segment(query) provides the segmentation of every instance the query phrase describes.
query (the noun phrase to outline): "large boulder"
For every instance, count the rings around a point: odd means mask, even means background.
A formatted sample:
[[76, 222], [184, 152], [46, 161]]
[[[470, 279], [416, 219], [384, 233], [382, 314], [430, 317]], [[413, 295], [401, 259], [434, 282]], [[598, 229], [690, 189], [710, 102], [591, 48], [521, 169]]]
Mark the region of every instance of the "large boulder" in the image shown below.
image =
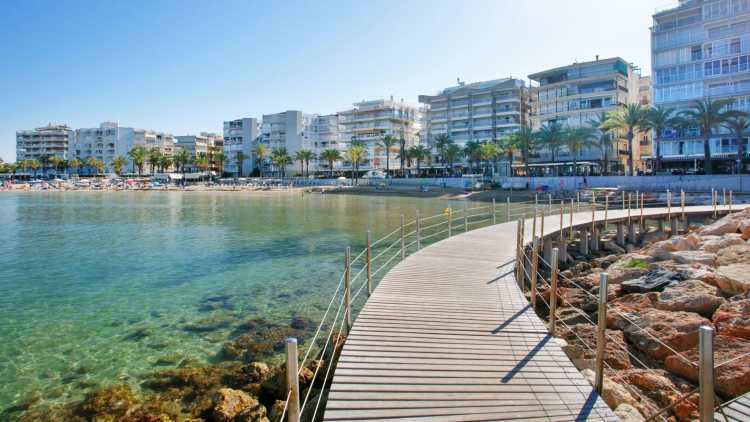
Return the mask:
[[[581, 309], [587, 312], [591, 312], [596, 310], [598, 306], [596, 298], [591, 296], [588, 292], [578, 288], [559, 287], [558, 290], [558, 295], [557, 299], [558, 305], [565, 307], [570, 306]], [[542, 292], [542, 296], [547, 303], [550, 303], [551, 289], [547, 289]]]
[[[588, 346], [596, 344], [597, 327], [589, 324], [578, 324], [566, 329], [561, 330], [561, 336], [567, 343], [562, 347], [568, 356], [576, 365], [579, 368], [593, 367], [593, 361], [596, 357], [594, 352]], [[614, 369], [628, 369], [632, 367], [627, 351], [627, 345], [621, 331], [613, 330], [606, 330], [606, 338], [607, 338], [604, 358], [606, 363]]]
[[633, 406], [627, 403], [623, 403], [618, 406], [614, 411], [615, 415], [618, 417], [621, 422], [641, 422], [646, 420], [637, 409]]
[[[638, 407], [638, 399], [632, 395], [625, 385], [616, 382], [605, 376], [603, 379], [603, 387], [601, 395], [606, 404], [612, 408], [616, 408], [623, 403]], [[590, 369], [585, 369], [581, 373], [593, 386], [595, 382], [595, 372]]]
[[750, 299], [739, 300], [726, 302], [717, 309], [713, 316], [713, 321], [716, 327], [718, 334], [726, 336], [738, 337], [750, 340]]
[[645, 245], [645, 244], [649, 244], [666, 240], [670, 238], [670, 236], [667, 232], [657, 231], [648, 232], [641, 235], [641, 243]]
[[701, 264], [710, 266], [714, 266], [716, 264], [717, 256], [716, 254], [709, 252], [697, 250], [684, 250], [670, 253], [671, 259], [680, 264]]
[[716, 273], [719, 277], [717, 277], [716, 282], [721, 290], [730, 294], [742, 294], [750, 291], [750, 261], [746, 261], [745, 263], [739, 263], [721, 266], [717, 268]]
[[736, 245], [720, 250], [717, 254], [717, 264], [720, 266], [741, 263], [750, 263], [750, 244], [746, 243], [741, 245]]
[[[715, 387], [718, 392], [728, 398], [738, 396], [750, 392], [750, 341], [734, 337], [717, 335], [714, 340]], [[696, 347], [682, 352], [684, 359], [677, 356], [670, 356], [665, 361], [665, 366], [667, 370], [679, 376], [694, 382], [698, 382], [699, 367], [693, 362], [699, 362], [699, 353]]]
[[686, 400], [682, 400], [682, 396], [693, 390], [695, 386], [682, 379], [674, 376], [663, 370], [635, 369], [623, 372], [624, 378], [632, 385], [636, 387], [645, 394], [645, 396], [657, 403], [659, 408], [662, 408], [673, 405], [672, 412], [678, 421], [695, 421], [698, 417], [698, 396], [694, 395]]
[[719, 294], [718, 288], [707, 284], [699, 280], [687, 280], [666, 288], [661, 292], [655, 305], [657, 309], [672, 311], [680, 311], [693, 312], [709, 318], [713, 315], [714, 311], [726, 301]]
[[704, 237], [700, 245], [700, 249], [707, 252], [716, 253], [722, 249], [727, 248], [731, 246], [744, 244], [744, 241], [740, 234], [728, 234], [720, 237], [718, 236], [712, 236], [709, 238]]
[[[229, 388], [220, 388], [214, 396], [214, 406], [212, 414], [213, 420], [217, 422], [232, 422], [237, 420], [236, 418], [248, 409], [254, 415], [262, 414], [262, 418], [250, 419], [243, 418], [242, 421], [259, 421], [265, 419], [265, 408], [254, 398], [243, 391]], [[263, 408], [262, 411], [258, 408]]]
[[737, 233], [739, 226], [739, 222], [735, 220], [732, 216], [727, 216], [717, 221], [710, 225], [704, 227], [698, 231], [698, 234], [703, 235], [722, 235], [732, 233]]
[[138, 402], [136, 397], [131, 388], [126, 385], [121, 385], [95, 391], [89, 394], [79, 406], [77, 410], [78, 414], [87, 418], [87, 420], [103, 421], [116, 420], [120, 419], [127, 415], [130, 411]]
[[631, 322], [624, 329], [625, 337], [638, 349], [652, 358], [661, 360], [672, 354], [672, 350], [679, 352], [695, 347], [698, 342], [698, 328], [703, 325], [712, 325], [710, 321], [695, 313], [678, 311], [674, 312], [655, 309], [646, 309], [638, 315], [631, 315]]
[[607, 327], [612, 329], [623, 330], [630, 324], [626, 319], [633, 319], [643, 311], [653, 307], [658, 298], [658, 294], [654, 293], [647, 294], [627, 294], [609, 303], [607, 314]]

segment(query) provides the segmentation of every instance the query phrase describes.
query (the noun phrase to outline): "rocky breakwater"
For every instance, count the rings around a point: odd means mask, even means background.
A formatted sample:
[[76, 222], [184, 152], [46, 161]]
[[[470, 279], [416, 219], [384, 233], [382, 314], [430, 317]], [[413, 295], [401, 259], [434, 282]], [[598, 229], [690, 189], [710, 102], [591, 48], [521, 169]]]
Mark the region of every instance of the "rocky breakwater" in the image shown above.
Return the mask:
[[[708, 220], [690, 228], [689, 233], [670, 237], [668, 233], [652, 231], [642, 236], [641, 244], [619, 249], [620, 254], [581, 256], [561, 269], [558, 305], [559, 331], [564, 350], [579, 369], [592, 380], [596, 345], [595, 328], [600, 272], [608, 272], [607, 342], [605, 352], [606, 371], [603, 399], [626, 420], [642, 420], [671, 405], [661, 416], [676, 421], [698, 420], [698, 394], [681, 401], [682, 396], [696, 389], [698, 380], [698, 327], [705, 325], [715, 328], [714, 354], [716, 391], [720, 399], [727, 400], [750, 391], [750, 209], [723, 217], [716, 221]], [[537, 311], [547, 318], [548, 308]], [[548, 300], [550, 293], [542, 290], [542, 295]], [[604, 244], [615, 243], [606, 238]]]

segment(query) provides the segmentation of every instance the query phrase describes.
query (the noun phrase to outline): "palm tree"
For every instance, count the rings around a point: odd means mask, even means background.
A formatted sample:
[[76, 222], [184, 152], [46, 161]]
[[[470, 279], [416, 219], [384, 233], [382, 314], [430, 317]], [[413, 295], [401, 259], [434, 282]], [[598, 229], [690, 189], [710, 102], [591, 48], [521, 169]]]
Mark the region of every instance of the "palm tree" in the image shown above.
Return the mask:
[[509, 175], [513, 176], [512, 175], [512, 170], [513, 158], [518, 148], [519, 143], [515, 134], [510, 136], [502, 138], [498, 142], [498, 155], [507, 157], [508, 161]]
[[635, 132], [646, 129], [647, 125], [647, 111], [640, 106], [642, 105], [635, 103], [631, 103], [626, 107], [611, 115], [605, 127], [609, 129], [615, 129], [620, 130], [626, 134], [628, 149], [629, 172], [631, 176], [635, 176], [635, 164], [633, 154], [634, 147], [633, 140], [635, 136]]
[[151, 171], [150, 169], [151, 174], [153, 174], [160, 161], [162, 154], [160, 150], [156, 147], [152, 147], [148, 152], [148, 160], [150, 165]]
[[486, 173], [489, 166], [489, 162], [494, 159], [498, 156], [499, 152], [498, 146], [495, 143], [489, 142], [480, 145], [479, 150], [479, 154], [481, 158], [485, 163], [484, 173]]
[[480, 147], [481, 149], [481, 144], [475, 141], [468, 141], [465, 145], [463, 151], [469, 165], [469, 169], [472, 170], [472, 161], [479, 167], [481, 159], [481, 154]]
[[440, 134], [436, 136], [434, 140], [436, 149], [440, 157], [441, 164], [443, 165], [443, 170], [445, 173], [446, 156], [446, 150], [449, 145], [453, 144], [453, 142], [447, 134]]
[[405, 176], [405, 162], [409, 159], [408, 152], [406, 145], [406, 140], [402, 135], [399, 139], [399, 153], [400, 167], [402, 176]]
[[363, 145], [353, 142], [346, 154], [346, 159], [352, 164], [353, 172], [353, 177], [356, 185], [358, 184], [359, 170], [359, 165], [362, 160], [365, 156], [367, 151]]
[[278, 147], [273, 150], [272, 155], [272, 162], [274, 166], [278, 168], [282, 178], [286, 176], [286, 168], [292, 161], [291, 157], [289, 156], [285, 147]]
[[165, 172], [171, 167], [173, 163], [173, 159], [169, 155], [163, 154], [160, 157], [159, 161], [159, 165], [161, 169], [161, 172]]
[[[561, 126], [558, 123], [550, 122], [540, 128], [537, 134], [537, 140], [540, 145], [546, 147], [550, 152], [552, 165], [556, 164], [557, 153], [563, 144], [564, 138], [564, 134]], [[559, 169], [554, 165], [554, 173], [555, 175], [559, 174]]]
[[148, 153], [145, 147], [141, 146], [135, 146], [127, 153], [131, 159], [133, 163], [134, 171], [137, 166], [139, 178], [142, 176], [143, 169]]
[[737, 140], [737, 151], [738, 173], [743, 175], [744, 169], [744, 157], [745, 153], [744, 148], [744, 137], [748, 135], [748, 131], [750, 131], [750, 122], [748, 119], [747, 115], [741, 116], [737, 115], [729, 118], [724, 122], [723, 126], [736, 136]]
[[704, 152], [704, 166], [707, 174], [713, 174], [713, 168], [710, 147], [710, 138], [714, 131], [733, 117], [743, 116], [742, 112], [735, 110], [725, 110], [735, 101], [732, 99], [727, 99], [713, 100], [709, 99], [695, 100], [692, 103], [692, 108], [681, 112], [681, 115], [690, 121], [693, 125], [698, 127], [703, 138]]
[[42, 165], [40, 161], [36, 160], [26, 160], [25, 162], [25, 166], [26, 168], [30, 168], [33, 172], [34, 177], [38, 176], [37, 175], [37, 171]]
[[253, 148], [253, 152], [258, 159], [258, 163], [259, 173], [262, 178], [263, 176], [263, 167], [265, 158], [268, 156], [268, 147], [264, 144], [259, 143]]
[[452, 172], [454, 162], [460, 155], [462, 151], [460, 146], [455, 144], [451, 144], [446, 147], [445, 152], [445, 159], [448, 163], [448, 165]]
[[75, 158], [75, 159], [70, 160], [69, 165], [70, 168], [75, 170], [76, 173], [79, 174], [79, 170], [83, 165], [83, 164], [80, 159]]
[[421, 161], [429, 156], [430, 152], [428, 148], [423, 145], [417, 145], [410, 148], [410, 155], [416, 160], [417, 170], [417, 177], [421, 176], [420, 175], [421, 167]]
[[210, 162], [206, 154], [204, 153], [199, 153], [194, 160], [195, 166], [203, 172], [205, 173], [210, 167]]
[[386, 156], [386, 179], [389, 174], [389, 164], [391, 148], [397, 143], [396, 138], [391, 135], [386, 135], [377, 146], [384, 148]]
[[587, 120], [587, 124], [597, 131], [598, 136], [595, 143], [602, 153], [602, 159], [603, 163], [602, 170], [602, 175], [609, 175], [609, 152], [614, 139], [613, 135], [616, 130], [608, 128], [608, 122], [610, 117], [608, 112], [601, 112]]
[[577, 163], [581, 150], [591, 146], [593, 144], [592, 140], [594, 137], [594, 129], [587, 127], [579, 127], [575, 128], [566, 128], [564, 131], [564, 142], [573, 157], [573, 174], [575, 177], [578, 173]]
[[643, 127], [646, 130], [654, 130], [653, 139], [656, 149], [655, 171], [660, 171], [662, 166], [661, 145], [661, 137], [663, 136], [663, 132], [668, 128], [674, 126], [675, 122], [675, 109], [661, 106], [657, 106], [646, 111], [646, 118]]
[[[301, 149], [295, 153], [294, 160], [299, 161], [300, 165], [300, 170], [301, 176], [305, 177], [305, 164], [310, 162], [309, 161], [314, 155], [311, 150]], [[309, 171], [308, 174], [309, 176]]]
[[237, 151], [235, 155], [235, 162], [237, 166], [238, 170], [238, 177], [242, 177], [242, 170], [244, 161], [247, 159], [246, 155], [241, 151]]
[[314, 160], [316, 157], [313, 151], [309, 150], [304, 150], [304, 155], [303, 153], [305, 164], [305, 171], [307, 176], [309, 177], [310, 173], [309, 172], [309, 167], [310, 161]]
[[176, 166], [178, 171], [182, 173], [184, 181], [185, 167], [189, 162], [190, 160], [190, 153], [186, 150], [180, 147], [174, 154], [173, 161]]
[[46, 174], [46, 170], [50, 163], [50, 158], [52, 158], [48, 155], [44, 154], [39, 157], [39, 159], [40, 165], [43, 171], [43, 174]]
[[50, 165], [51, 164], [53, 169], [57, 172], [59, 171], [59, 168], [65, 160], [62, 158], [57, 156], [53, 156], [49, 158]]
[[213, 153], [212, 159], [218, 170], [219, 176], [219, 177], [223, 177], [224, 170], [224, 166], [227, 159], [226, 155], [223, 152], [220, 151]]
[[95, 175], [98, 175], [103, 171], [104, 167], [104, 163], [96, 158], [97, 157], [89, 157], [86, 161], [86, 165], [92, 169], [93, 169]]
[[[511, 135], [511, 142], [516, 149], [520, 151], [522, 160], [524, 164], [524, 169], [527, 176], [530, 174], [529, 167], [529, 160], [531, 152], [535, 149], [537, 138], [530, 126], [523, 125], [519, 130]], [[512, 154], [510, 157], [510, 161], [512, 161]]]
[[113, 170], [118, 176], [122, 174], [122, 171], [126, 164], [127, 163], [127, 159], [123, 156], [119, 155], [121, 156], [117, 156], [111, 161], [111, 166]]
[[342, 159], [341, 155], [339, 150], [335, 149], [327, 149], [322, 151], [319, 158], [328, 162], [330, 174], [330, 178], [333, 178], [333, 166], [334, 162]]

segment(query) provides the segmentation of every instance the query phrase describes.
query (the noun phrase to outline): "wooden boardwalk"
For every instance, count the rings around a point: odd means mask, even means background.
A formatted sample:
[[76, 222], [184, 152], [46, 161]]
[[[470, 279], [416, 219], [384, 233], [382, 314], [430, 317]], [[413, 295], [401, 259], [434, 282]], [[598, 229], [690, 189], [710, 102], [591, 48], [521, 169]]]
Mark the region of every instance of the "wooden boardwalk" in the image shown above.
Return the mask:
[[745, 422], [750, 421], [750, 392], [733, 400], [723, 405], [721, 411], [715, 413], [715, 420], [723, 422]]
[[[526, 421], [619, 420], [570, 361], [533, 311], [514, 280], [516, 222], [510, 222], [468, 232], [426, 247], [397, 265], [383, 279], [360, 313], [344, 346], [334, 376], [324, 417], [328, 421], [477, 421], [522, 420]], [[559, 217], [547, 217], [545, 232], [550, 233], [559, 229]], [[574, 224], [591, 223], [591, 212], [574, 215]], [[608, 211], [610, 221], [627, 215], [622, 211]], [[649, 209], [649, 215], [667, 212], [660, 209]], [[531, 224], [527, 222], [527, 243], [531, 238]], [[707, 211], [710, 207], [691, 207], [696, 211]], [[603, 219], [603, 212], [597, 212], [596, 219]]]

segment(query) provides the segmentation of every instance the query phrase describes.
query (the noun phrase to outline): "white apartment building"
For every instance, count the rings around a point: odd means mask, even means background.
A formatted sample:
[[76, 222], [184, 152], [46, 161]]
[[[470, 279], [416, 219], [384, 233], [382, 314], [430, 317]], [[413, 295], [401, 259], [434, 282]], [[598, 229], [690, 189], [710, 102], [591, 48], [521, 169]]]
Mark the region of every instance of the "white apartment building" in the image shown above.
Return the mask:
[[[538, 84], [531, 92], [533, 106], [532, 127], [537, 129], [550, 124], [573, 128], [585, 126], [589, 126], [588, 121], [604, 112], [614, 112], [627, 105], [639, 102], [640, 76], [639, 71], [635, 66], [619, 57], [601, 59], [597, 58], [593, 61], [576, 63], [535, 73], [527, 77]], [[562, 166], [561, 173], [572, 172], [572, 162], [574, 157], [564, 145], [559, 150], [552, 164], [552, 151], [545, 149], [536, 152], [529, 160], [551, 171], [551, 166]], [[609, 171], [623, 171], [628, 168], [628, 149], [633, 148], [635, 163], [640, 149], [637, 145], [629, 146], [625, 140], [618, 142], [617, 151], [610, 151], [606, 165]], [[593, 146], [580, 152], [577, 159], [583, 166], [603, 168], [603, 154], [600, 148]]]
[[402, 101], [394, 101], [392, 96], [389, 100], [382, 99], [353, 103], [354, 108], [338, 113], [341, 130], [340, 138], [346, 149], [354, 141], [362, 142], [367, 149], [367, 157], [360, 165], [360, 169], [364, 170], [373, 169], [386, 169], [386, 153], [389, 153], [389, 163], [390, 169], [399, 169], [398, 146], [387, 152], [380, 145], [380, 141], [389, 134], [398, 140], [404, 138], [406, 149], [419, 143], [420, 124], [422, 120], [419, 108]]
[[112, 171], [111, 164], [117, 154], [116, 149], [118, 142], [122, 142], [121, 137], [120, 129], [117, 123], [111, 122], [104, 122], [97, 128], [86, 128], [76, 129], [76, 135], [69, 148], [69, 155], [70, 159], [77, 159], [85, 163], [91, 156], [103, 162], [107, 172]]
[[[342, 139], [342, 128], [340, 122], [340, 118], [338, 114], [330, 114], [328, 115], [316, 115], [311, 119], [309, 128], [303, 141], [304, 148], [310, 150], [318, 157], [325, 149], [335, 149], [339, 151], [343, 157], [349, 145], [349, 144]], [[316, 160], [310, 163], [310, 171], [328, 170], [328, 163], [323, 160]], [[334, 164], [334, 169], [339, 169], [345, 167], [341, 161]]]
[[64, 124], [58, 124], [54, 125], [50, 123], [46, 126], [37, 128], [32, 130], [21, 130], [16, 132], [16, 161], [19, 162], [25, 160], [41, 160], [45, 157], [58, 157], [66, 160], [69, 159], [69, 147], [75, 138], [75, 132]]
[[433, 95], [420, 95], [419, 100], [425, 107], [425, 117], [424, 138], [429, 145], [434, 145], [435, 138], [440, 135], [447, 135], [453, 142], [462, 147], [469, 141], [484, 142], [496, 140], [514, 133], [523, 125], [528, 123], [528, 92], [523, 81], [511, 78], [506, 78], [467, 84], [460, 81], [458, 85], [446, 88]]
[[[287, 111], [273, 114], [262, 115], [261, 133], [258, 141], [268, 146], [270, 156], [276, 148], [285, 148], [288, 155], [293, 158], [296, 153], [302, 149], [307, 149], [309, 143], [311, 127], [316, 115], [307, 114], [294, 110]], [[270, 157], [267, 157], [263, 164], [265, 171], [280, 171], [271, 165]], [[293, 175], [296, 168], [293, 161], [286, 169], [287, 175]]]
[[[693, 100], [708, 98], [713, 100], [730, 98], [735, 100], [734, 108], [750, 112], [750, 0], [680, 0], [677, 6], [657, 11], [653, 16], [653, 25], [651, 29], [651, 55], [653, 74], [653, 101], [656, 106], [673, 107], [679, 111], [688, 108]], [[703, 142], [697, 126], [681, 132], [671, 129], [655, 135], [661, 144], [662, 159], [665, 170], [701, 168], [703, 159]], [[712, 137], [710, 147], [716, 172], [730, 172], [736, 165], [738, 140], [725, 130]], [[746, 145], [745, 153], [750, 152]], [[742, 142], [748, 142], [746, 137]]]
[[[258, 121], [254, 118], [242, 118], [223, 122], [223, 149], [228, 161], [225, 165], [224, 172], [240, 176], [249, 176], [256, 166], [256, 158], [253, 153], [253, 147], [260, 134]], [[242, 152], [246, 158], [243, 162], [241, 172], [237, 164], [236, 157], [238, 152]]]
[[[223, 151], [223, 136], [213, 133], [202, 132], [200, 135], [190, 135], [176, 136], [176, 148], [181, 148], [189, 153], [192, 159], [202, 155], [210, 159], [215, 152], [219, 151]], [[185, 172], [196, 172], [200, 170], [191, 162], [185, 166]], [[234, 157], [227, 155], [227, 161], [223, 170], [226, 171], [226, 165], [234, 165]], [[213, 170], [220, 170], [219, 166], [215, 163], [212, 163]]]

